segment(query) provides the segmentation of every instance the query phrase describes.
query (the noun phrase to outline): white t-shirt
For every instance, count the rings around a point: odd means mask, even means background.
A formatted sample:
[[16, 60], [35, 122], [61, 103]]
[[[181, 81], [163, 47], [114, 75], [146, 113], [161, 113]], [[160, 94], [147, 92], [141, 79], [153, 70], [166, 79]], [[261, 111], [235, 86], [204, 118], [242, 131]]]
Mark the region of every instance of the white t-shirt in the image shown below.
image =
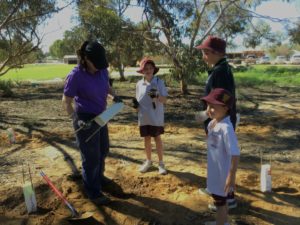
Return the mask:
[[207, 146], [208, 150], [207, 157], [207, 187], [209, 192], [213, 194], [226, 197], [226, 195], [224, 191], [225, 183], [231, 167], [231, 160], [233, 155], [240, 155], [240, 151], [238, 145], [237, 138], [235, 133], [229, 116], [228, 116], [216, 124], [214, 128], [210, 128], [212, 127], [213, 120], [209, 123], [208, 128]]
[[[139, 103], [138, 122], [139, 126], [149, 125], [156, 126], [164, 126], [164, 107], [163, 103], [159, 102], [157, 98], [152, 99], [148, 96], [147, 92], [151, 89], [156, 89], [158, 94], [161, 96], [167, 97], [168, 94], [164, 82], [156, 76], [154, 76], [150, 83], [144, 79], [144, 78], [138, 81], [136, 85], [136, 98]], [[152, 102], [152, 100], [155, 104], [156, 108], [154, 110]]]

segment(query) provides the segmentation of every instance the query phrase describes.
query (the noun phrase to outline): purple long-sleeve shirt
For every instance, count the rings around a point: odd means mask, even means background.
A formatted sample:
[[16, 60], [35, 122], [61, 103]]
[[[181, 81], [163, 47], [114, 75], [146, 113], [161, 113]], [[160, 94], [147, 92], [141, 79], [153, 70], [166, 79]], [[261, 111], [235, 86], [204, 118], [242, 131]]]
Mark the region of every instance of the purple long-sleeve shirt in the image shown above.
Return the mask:
[[107, 101], [107, 97], [109, 90], [109, 78], [107, 69], [103, 69], [98, 71], [94, 74], [89, 73], [85, 69], [80, 66], [76, 66], [69, 74], [66, 79], [64, 89], [64, 95], [75, 99], [75, 111], [79, 113], [91, 113], [97, 115], [101, 113], [106, 109]]

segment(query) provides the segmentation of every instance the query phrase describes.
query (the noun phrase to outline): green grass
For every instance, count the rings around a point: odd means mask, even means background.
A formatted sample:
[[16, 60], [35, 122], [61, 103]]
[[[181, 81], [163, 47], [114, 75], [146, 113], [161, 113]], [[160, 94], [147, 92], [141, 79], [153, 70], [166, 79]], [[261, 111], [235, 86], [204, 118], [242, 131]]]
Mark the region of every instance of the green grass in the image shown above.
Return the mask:
[[261, 65], [258, 65], [250, 67], [245, 71], [241, 72], [235, 71], [234, 73], [235, 79], [237, 84], [241, 86], [268, 86], [291, 87], [300, 87], [300, 66], [283, 66]]
[[[1, 77], [0, 76], [0, 80], [26, 81], [33, 81], [52, 80], [56, 78], [59, 78], [64, 79], [70, 72], [75, 65], [59, 64], [28, 64], [23, 67], [25, 68], [17, 69], [13, 69], [11, 70], [6, 74]], [[136, 76], [140, 78], [142, 74], [140, 74], [135, 71], [139, 68], [132, 67], [126, 68], [124, 75], [128, 77], [132, 76]], [[110, 71], [110, 77], [119, 79], [119, 75], [118, 71]], [[160, 74], [165, 74], [169, 72], [169, 68], [164, 68], [160, 69]]]
[[[268, 86], [272, 87], [276, 86], [281, 87], [300, 87], [300, 66], [295, 66], [287, 65], [283, 66], [263, 65], [256, 65], [248, 67], [242, 66], [237, 68], [233, 70], [235, 81], [237, 86], [242, 87], [253, 87]], [[207, 72], [199, 74], [198, 81], [203, 83], [207, 78]]]
[[1, 77], [0, 76], [0, 80], [4, 80], [23, 81], [31, 81], [52, 80], [56, 78], [59, 78], [64, 79], [69, 72], [71, 71], [74, 66], [75, 65], [59, 64], [28, 64], [30, 65], [25, 65], [24, 68], [18, 69], [13, 69]]
[[[256, 65], [249, 67], [242, 67], [234, 69], [234, 74], [237, 85], [242, 87], [245, 86], [269, 86], [292, 87], [300, 87], [300, 66], [289, 66]], [[0, 78], [0, 80], [25, 81], [31, 81], [52, 80], [58, 78], [64, 79], [66, 76], [72, 69], [75, 65], [59, 64], [32, 64], [28, 65], [25, 65], [24, 68], [11, 70], [6, 74]], [[140, 79], [140, 75], [136, 73], [136, 68], [127, 68], [125, 72], [126, 76], [128, 76], [129, 81], [137, 79]], [[205, 81], [207, 77], [207, 72], [200, 74], [197, 80], [201, 83]], [[113, 77], [118, 79], [119, 77], [116, 71], [113, 71], [114, 76]], [[159, 72], [164, 74], [168, 73], [168, 70], [163, 70]]]

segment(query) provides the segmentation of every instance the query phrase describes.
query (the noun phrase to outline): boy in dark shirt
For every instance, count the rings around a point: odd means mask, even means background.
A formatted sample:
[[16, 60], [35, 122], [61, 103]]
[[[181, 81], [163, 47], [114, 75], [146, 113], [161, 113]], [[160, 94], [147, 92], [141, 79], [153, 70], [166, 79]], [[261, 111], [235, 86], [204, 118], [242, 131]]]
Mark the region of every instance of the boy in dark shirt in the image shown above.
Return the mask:
[[[208, 72], [208, 77], [206, 82], [205, 91], [205, 96], [207, 96], [213, 89], [218, 88], [223, 88], [231, 93], [235, 99], [235, 84], [232, 72], [230, 67], [225, 57], [226, 51], [226, 42], [222, 39], [213, 36], [209, 36], [203, 43], [196, 47], [198, 49], [202, 51], [203, 59], [208, 65], [211, 69]], [[232, 108], [230, 111], [230, 119], [234, 128], [236, 123], [236, 104], [235, 101]], [[205, 130], [207, 134], [207, 126], [211, 119], [207, 118], [204, 123], [205, 125]], [[204, 110], [208, 107], [204, 104]]]

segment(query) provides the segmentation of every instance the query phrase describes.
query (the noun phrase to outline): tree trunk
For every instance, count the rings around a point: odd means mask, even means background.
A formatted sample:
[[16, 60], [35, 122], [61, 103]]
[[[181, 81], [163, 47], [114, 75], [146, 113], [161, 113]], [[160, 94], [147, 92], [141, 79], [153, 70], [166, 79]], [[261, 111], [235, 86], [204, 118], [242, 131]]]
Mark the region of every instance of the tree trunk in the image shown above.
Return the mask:
[[120, 53], [118, 55], [118, 69], [120, 76], [120, 81], [125, 81], [126, 80], [124, 74], [124, 67], [122, 63]]
[[122, 63], [120, 62], [118, 65], [118, 69], [120, 76], [120, 81], [125, 81], [126, 80], [124, 74], [124, 68]]
[[187, 95], [188, 93], [188, 86], [185, 80], [181, 77], [180, 82], [181, 88], [181, 92], [183, 95]]
[[181, 65], [180, 64], [179, 60], [175, 57], [172, 57], [174, 66], [175, 66], [175, 70], [180, 71], [179, 74], [179, 79], [181, 87], [181, 94], [186, 95], [188, 94], [188, 86], [186, 80], [184, 78], [184, 73]]

